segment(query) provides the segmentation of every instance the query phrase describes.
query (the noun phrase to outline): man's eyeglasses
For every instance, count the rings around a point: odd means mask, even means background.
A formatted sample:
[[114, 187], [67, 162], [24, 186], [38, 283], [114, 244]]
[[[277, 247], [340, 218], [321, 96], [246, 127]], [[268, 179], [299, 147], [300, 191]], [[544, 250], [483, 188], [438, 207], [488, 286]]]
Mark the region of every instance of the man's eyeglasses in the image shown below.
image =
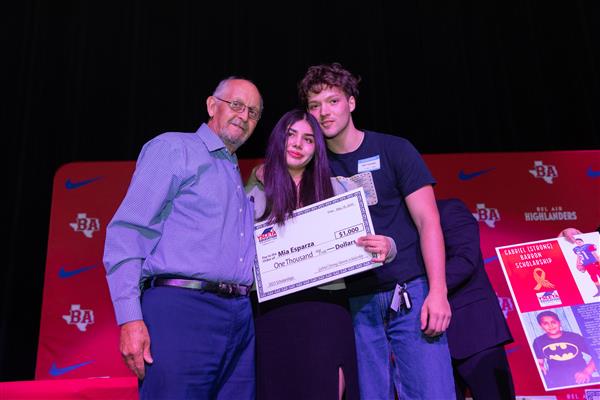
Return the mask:
[[249, 107], [242, 102], [236, 100], [230, 101], [225, 100], [218, 97], [214, 96], [215, 98], [228, 104], [231, 109], [232, 110], [238, 113], [243, 113], [247, 107], [248, 109], [248, 117], [256, 121], [260, 119], [261, 115], [261, 111], [253, 107]]

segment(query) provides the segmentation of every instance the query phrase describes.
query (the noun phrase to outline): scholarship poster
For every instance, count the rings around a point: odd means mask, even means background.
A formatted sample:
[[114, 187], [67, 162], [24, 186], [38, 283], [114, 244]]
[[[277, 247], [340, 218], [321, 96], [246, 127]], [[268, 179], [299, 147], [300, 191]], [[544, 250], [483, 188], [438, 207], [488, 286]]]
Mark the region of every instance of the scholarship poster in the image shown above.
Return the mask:
[[559, 238], [496, 247], [496, 251], [515, 303], [516, 308], [541, 380], [546, 390], [552, 390], [597, 385], [600, 381], [600, 232], [577, 235], [575, 243]]

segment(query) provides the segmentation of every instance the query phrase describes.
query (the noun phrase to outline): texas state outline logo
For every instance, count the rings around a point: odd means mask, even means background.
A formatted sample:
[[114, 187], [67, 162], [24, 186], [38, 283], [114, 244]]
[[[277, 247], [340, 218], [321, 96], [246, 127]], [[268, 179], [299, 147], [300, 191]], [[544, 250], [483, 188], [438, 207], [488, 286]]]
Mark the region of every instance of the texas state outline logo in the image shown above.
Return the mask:
[[534, 163], [533, 169], [528, 170], [529, 172], [534, 178], [541, 179], [548, 184], [553, 184], [553, 180], [558, 177], [558, 171], [555, 165], [545, 164], [540, 160], [535, 160]]
[[69, 223], [70, 227], [76, 232], [81, 232], [87, 238], [93, 238], [93, 233], [100, 230], [100, 223], [99, 218], [92, 217], [88, 217], [86, 213], [78, 213], [75, 222]]
[[497, 208], [488, 207], [483, 203], [477, 203], [476, 208], [476, 212], [472, 214], [475, 219], [480, 222], [484, 222], [487, 226], [491, 228], [495, 228], [495, 223], [501, 220], [500, 214]]
[[94, 311], [91, 309], [82, 309], [80, 304], [72, 304], [68, 315], [62, 315], [62, 317], [68, 325], [75, 325], [79, 331], [84, 332], [87, 330], [87, 326], [95, 323]]

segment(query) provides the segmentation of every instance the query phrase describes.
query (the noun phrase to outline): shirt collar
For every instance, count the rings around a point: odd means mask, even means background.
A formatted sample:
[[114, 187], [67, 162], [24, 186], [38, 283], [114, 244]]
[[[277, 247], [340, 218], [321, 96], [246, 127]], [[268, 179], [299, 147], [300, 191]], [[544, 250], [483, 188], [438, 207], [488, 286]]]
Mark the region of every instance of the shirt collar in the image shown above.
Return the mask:
[[226, 146], [218, 135], [204, 122], [197, 131], [196, 133], [205, 144], [210, 152], [219, 150], [224, 149], [226, 150]]

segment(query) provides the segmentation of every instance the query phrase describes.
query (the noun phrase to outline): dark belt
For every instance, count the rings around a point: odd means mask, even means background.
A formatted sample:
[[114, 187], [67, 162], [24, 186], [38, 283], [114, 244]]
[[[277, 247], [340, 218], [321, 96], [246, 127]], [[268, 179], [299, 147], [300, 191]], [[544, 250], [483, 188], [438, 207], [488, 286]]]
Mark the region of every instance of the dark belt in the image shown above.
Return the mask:
[[252, 287], [239, 284], [234, 284], [221, 282], [217, 282], [195, 279], [169, 278], [153, 277], [153, 278], [146, 280], [143, 287], [146, 289], [153, 287], [164, 286], [176, 287], [209, 292], [228, 297], [248, 296]]

